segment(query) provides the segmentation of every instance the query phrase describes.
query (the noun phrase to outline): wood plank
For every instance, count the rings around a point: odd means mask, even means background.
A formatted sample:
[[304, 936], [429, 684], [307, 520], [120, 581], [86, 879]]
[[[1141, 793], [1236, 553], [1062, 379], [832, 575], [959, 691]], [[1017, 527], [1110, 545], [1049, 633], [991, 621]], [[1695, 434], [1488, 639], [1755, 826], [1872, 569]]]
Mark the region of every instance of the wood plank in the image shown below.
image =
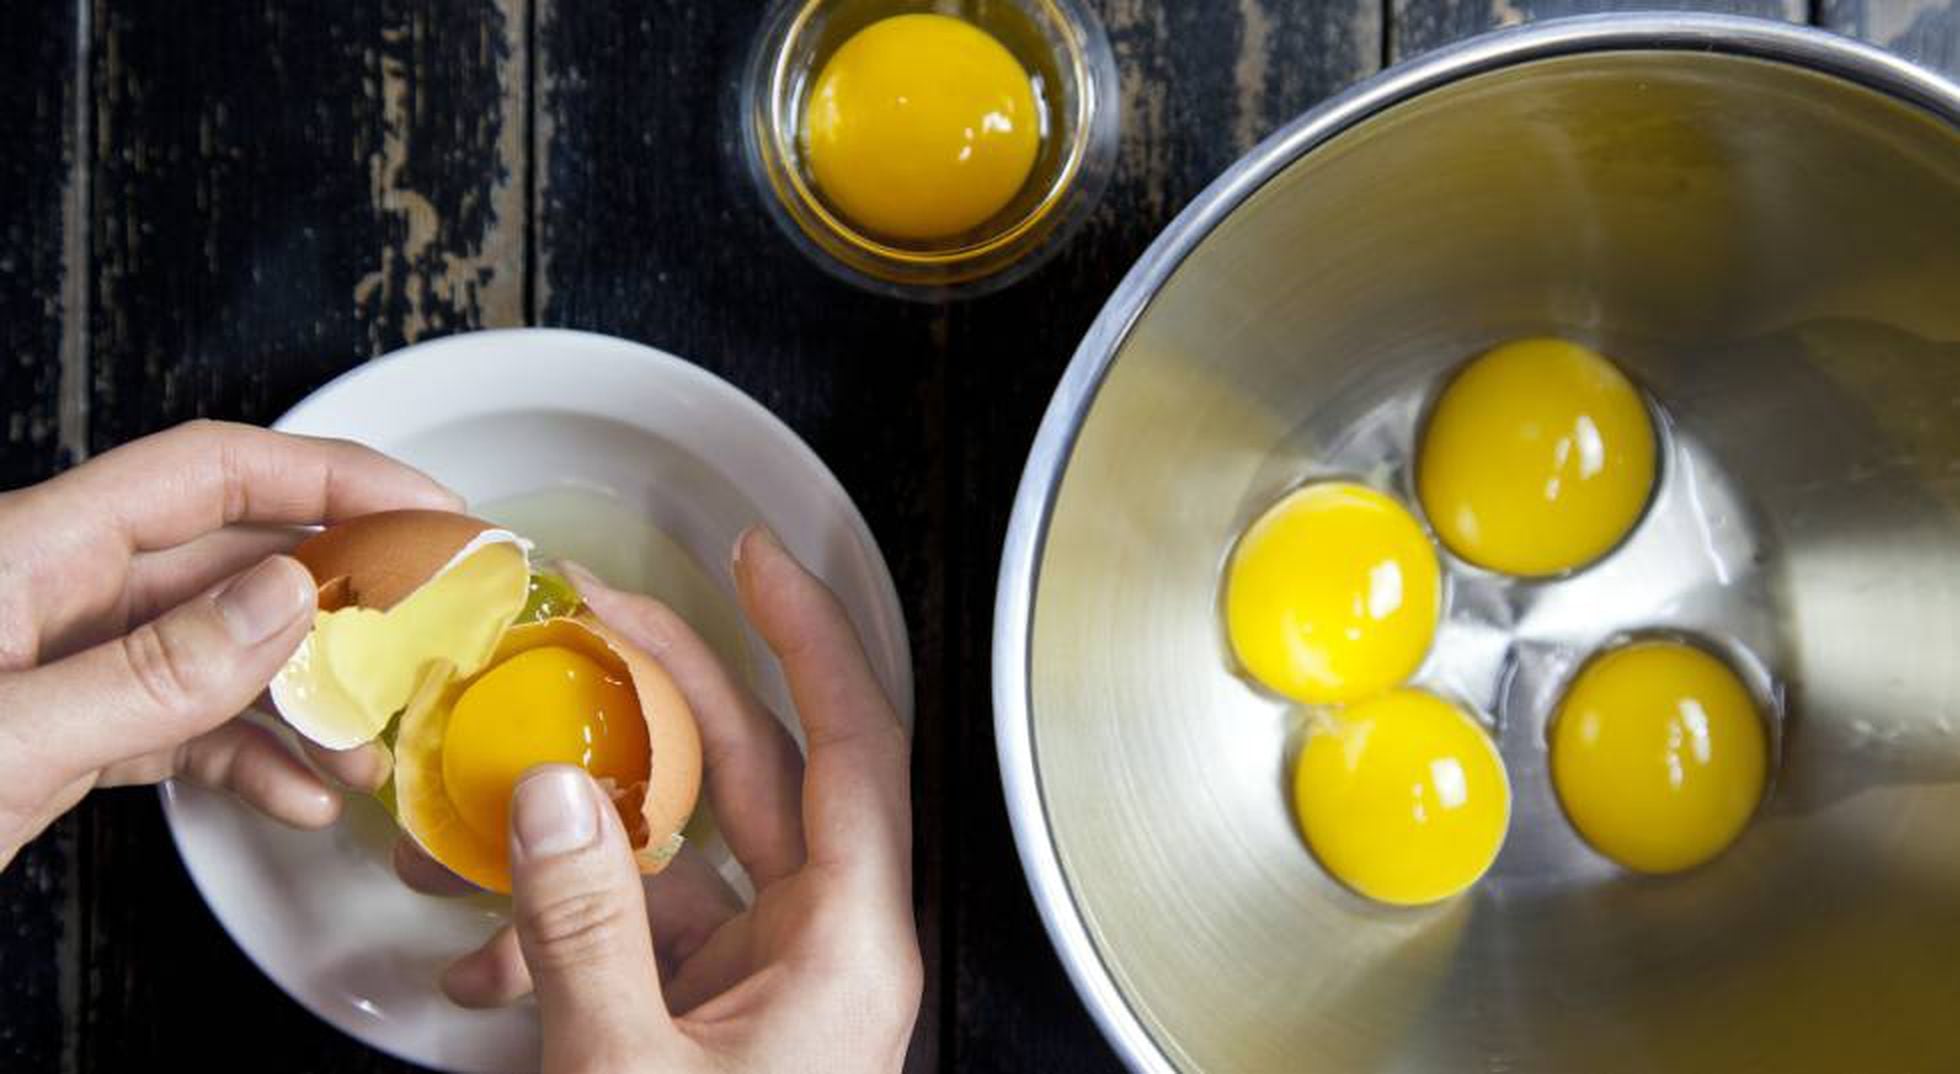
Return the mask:
[[0, 430], [0, 490], [48, 477], [61, 463], [60, 416], [66, 241], [64, 204], [69, 186], [74, 137], [75, 5], [67, 0], [35, 0], [9, 11], [9, 31], [0, 41], [0, 133], [11, 150], [0, 157], [0, 346], [0, 403], [6, 410]]
[[8, 924], [0, 941], [0, 1057], [0, 1069], [26, 1071], [58, 1069], [71, 1042], [64, 1003], [72, 982], [62, 967], [69, 941], [67, 911], [72, 904], [75, 833], [79, 822], [66, 817], [21, 850], [0, 876], [0, 920]]
[[1165, 4], [1150, 0], [1096, 0], [1122, 69], [1124, 113], [1119, 167], [1096, 215], [1045, 268], [1000, 294], [952, 308], [947, 360], [962, 409], [952, 416], [960, 494], [947, 557], [955, 565], [952, 640], [954, 767], [949, 780], [954, 886], [951, 895], [955, 1004], [949, 1044], [953, 1069], [978, 1072], [1118, 1070], [1119, 1064], [1073, 992], [1039, 922], [1007, 827], [992, 733], [990, 647], [996, 575], [1009, 510], [1035, 429], [1073, 348], [1123, 274], [1174, 214], [1254, 142], [1321, 100], [1373, 72], [1381, 53], [1381, 6], [1373, 0], [1241, 0], [1233, 5]]
[[1879, 45], [1951, 77], [1960, 77], [1960, 0], [1819, 0], [1819, 24], [1834, 31]]
[[761, 16], [761, 3], [682, 0], [626, 5], [544, 1], [538, 16], [538, 319], [543, 323], [602, 331], [643, 341], [699, 363], [755, 396], [810, 443], [856, 500], [891, 564], [910, 629], [916, 678], [915, 898], [929, 980], [910, 1067], [932, 1069], [942, 1003], [939, 906], [944, 902], [944, 805], [949, 707], [945, 633], [950, 499], [956, 478], [947, 468], [950, 402], [943, 352], [947, 318], [937, 310], [874, 297], [829, 278], [776, 232], [738, 160], [718, 96], [736, 84]]
[[100, 448], [199, 415], [269, 420], [333, 374], [418, 337], [522, 322], [523, 13], [520, 1], [384, 5], [261, 5], [225, 18], [191, 19], [164, 6], [109, 2], [96, 30], [97, 161], [95, 171], [94, 444]]
[[[77, 5], [70, 0], [30, 0], [8, 8], [8, 32], [0, 37], [0, 143], [10, 148], [0, 156], [0, 409], [0, 490], [17, 487], [49, 477], [68, 460], [63, 438], [62, 399], [70, 237], [81, 225], [69, 204], [75, 193]], [[63, 1010], [62, 953], [69, 936], [64, 920], [71, 895], [75, 821], [66, 820], [21, 849], [0, 877], [0, 1031], [0, 1070], [53, 1070], [60, 1066], [67, 1038]]]
[[[517, 324], [523, 317], [526, 11], [522, 0], [331, 5], [268, 3], [229, 7], [223, 17], [188, 17], [175, 6], [100, 0], [92, 33], [95, 139], [93, 168], [92, 442], [98, 449], [196, 415], [267, 421], [326, 379], [374, 354], [424, 336], [476, 326]], [[239, 954], [189, 884], [163, 826], [153, 791], [100, 794], [82, 809], [78, 1070], [135, 1070], [162, 1057], [191, 1057], [208, 1069], [399, 1070], [405, 1066], [345, 1037], [285, 997]]]
[[1393, 60], [1406, 59], [1489, 29], [1556, 17], [1628, 10], [1693, 10], [1741, 14], [1806, 23], [1809, 15], [1809, 0], [1575, 0], [1392, 0], [1393, 12], [1389, 51]]

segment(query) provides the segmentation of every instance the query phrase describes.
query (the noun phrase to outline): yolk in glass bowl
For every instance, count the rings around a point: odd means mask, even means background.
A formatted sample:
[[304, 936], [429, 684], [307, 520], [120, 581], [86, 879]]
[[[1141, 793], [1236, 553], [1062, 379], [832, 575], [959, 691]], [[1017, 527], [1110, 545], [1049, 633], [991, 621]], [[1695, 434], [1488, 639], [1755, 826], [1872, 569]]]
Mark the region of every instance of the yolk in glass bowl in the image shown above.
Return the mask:
[[1012, 53], [989, 33], [959, 18], [934, 14], [906, 14], [879, 20], [846, 40], [822, 67], [809, 94], [802, 127], [803, 152], [817, 188], [834, 207], [856, 224], [882, 236], [909, 241], [941, 240], [974, 230], [1009, 204], [1028, 179], [1040, 147], [1040, 118], [1031, 77]]
[[1462, 709], [1424, 690], [1403, 687], [1318, 719], [1308, 732], [1294, 770], [1294, 807], [1301, 831], [1317, 859], [1333, 876], [1364, 896], [1400, 906], [1432, 903], [1456, 894], [1476, 882], [1495, 860], [1509, 823], [1511, 792], [1502, 759], [1487, 731]]
[[1484, 568], [1526, 577], [1555, 575], [1587, 565], [1613, 549], [1638, 522], [1651, 495], [1657, 467], [1656, 433], [1642, 394], [1622, 372], [1598, 353], [1568, 341], [1541, 337], [1498, 346], [1470, 363], [1444, 389], [1428, 418], [1415, 467], [1418, 498], [1443, 543], [1466, 560]]
[[1737, 838], [1757, 808], [1765, 789], [1769, 752], [1765, 722], [1749, 690], [1726, 664], [1693, 644], [1646, 639], [1615, 648], [1588, 661], [1572, 683], [1556, 712], [1551, 730], [1551, 764], [1555, 787], [1567, 817], [1596, 850], [1627, 868], [1648, 874], [1686, 870], [1713, 858]]
[[1265, 512], [1240, 538], [1228, 562], [1223, 600], [1227, 634], [1234, 656], [1246, 673], [1271, 690], [1304, 703], [1330, 704], [1358, 700], [1404, 682], [1419, 667], [1428, 652], [1441, 611], [1441, 572], [1435, 549], [1412, 514], [1395, 499], [1372, 488], [1348, 482], [1321, 482], [1300, 487]]

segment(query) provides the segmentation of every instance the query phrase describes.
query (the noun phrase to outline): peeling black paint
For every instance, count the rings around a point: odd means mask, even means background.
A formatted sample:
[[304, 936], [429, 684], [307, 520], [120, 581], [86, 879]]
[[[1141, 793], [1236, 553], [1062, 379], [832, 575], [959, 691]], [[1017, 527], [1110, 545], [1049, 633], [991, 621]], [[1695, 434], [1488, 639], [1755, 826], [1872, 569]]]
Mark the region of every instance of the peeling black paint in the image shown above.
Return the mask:
[[508, 18], [492, 0], [463, 3], [239, 6], [191, 18], [165, 4], [107, 3], [95, 27], [94, 101], [101, 152], [94, 161], [93, 445], [97, 450], [198, 415], [267, 422], [333, 374], [413, 339], [519, 317], [520, 267], [508, 268], [508, 316], [495, 317], [487, 268], [460, 265], [455, 281], [445, 280], [446, 258], [469, 259], [494, 239], [493, 187], [512, 178], [500, 155]]

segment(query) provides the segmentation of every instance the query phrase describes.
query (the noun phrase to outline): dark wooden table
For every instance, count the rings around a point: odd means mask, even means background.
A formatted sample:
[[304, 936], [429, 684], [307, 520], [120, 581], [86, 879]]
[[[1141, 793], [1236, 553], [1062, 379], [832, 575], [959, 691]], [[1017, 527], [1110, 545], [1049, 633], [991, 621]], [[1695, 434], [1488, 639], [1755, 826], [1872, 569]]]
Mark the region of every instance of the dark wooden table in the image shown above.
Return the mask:
[[[1117, 1068], [1046, 944], [1015, 857], [993, 759], [987, 663], [995, 566], [1015, 483], [1040, 414], [1075, 343], [1134, 256], [1211, 177], [1278, 124], [1383, 66], [1497, 24], [1624, 5], [1588, 0], [1096, 0], [1123, 69], [1124, 125], [1118, 175], [1091, 224], [1042, 271], [994, 298], [934, 308], [872, 297], [830, 280], [773, 231], [734, 156], [722, 109], [759, 19], [755, 0], [410, 0], [185, 4], [135, 0], [11, 0], [0, 39], [0, 400], [0, 488], [32, 482], [127, 439], [200, 415], [266, 422], [339, 371], [417, 339], [479, 327], [544, 324], [615, 333], [685, 355], [758, 397], [806, 438], [856, 497], [892, 564], [912, 632], [917, 675], [918, 910], [929, 975], [913, 1069], [1068, 1071]], [[27, 849], [0, 879], [0, 1071], [120, 1071], [185, 1061], [200, 1068], [354, 1072], [407, 1069], [317, 1021], [252, 968], [206, 910], [176, 858], [152, 791], [100, 794]], [[1805, 21], [1866, 38], [1950, 72], [1960, 63], [1960, 0], [1719, 0], [1681, 4]]]

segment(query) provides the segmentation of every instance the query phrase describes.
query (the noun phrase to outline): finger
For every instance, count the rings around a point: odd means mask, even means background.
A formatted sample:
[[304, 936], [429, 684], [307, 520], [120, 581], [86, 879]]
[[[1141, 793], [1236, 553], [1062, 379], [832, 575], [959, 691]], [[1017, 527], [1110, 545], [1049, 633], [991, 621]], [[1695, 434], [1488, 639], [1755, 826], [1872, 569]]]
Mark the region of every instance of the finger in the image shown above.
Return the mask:
[[722, 926], [744, 910], [743, 900], [698, 849], [690, 844], [682, 849], [661, 873], [643, 880], [649, 920], [656, 942], [656, 950], [665, 980], [693, 956]]
[[[306, 535], [297, 527], [230, 526], [176, 548], [135, 554], [111, 601], [114, 606], [102, 613], [70, 614], [78, 609], [52, 609], [42, 618], [43, 635], [36, 663], [48, 662], [125, 633], [161, 613], [213, 587], [271, 555], [290, 551]], [[81, 595], [71, 588], [63, 593], [70, 598]]]
[[657, 935], [662, 938], [663, 990], [671, 1013], [680, 1016], [750, 975], [756, 967], [751, 919], [740, 920], [741, 900], [703, 856], [686, 862], [686, 850], [648, 885], [648, 896]]
[[616, 810], [583, 770], [569, 765], [545, 765], [527, 772], [513, 792], [511, 858], [516, 933], [535, 988], [543, 1032], [542, 1067], [554, 1070], [596, 1069], [613, 1059], [658, 1051], [674, 1035], [662, 1001], [640, 878]]
[[332, 750], [303, 739], [299, 743], [306, 756], [320, 771], [346, 789], [371, 794], [379, 790], [387, 781], [392, 771], [392, 758], [389, 752], [377, 743], [369, 742], [344, 750]]
[[176, 747], [122, 760], [103, 769], [94, 785], [103, 788], [154, 784], [173, 777], [230, 793], [274, 819], [302, 829], [324, 828], [339, 818], [343, 799], [291, 753], [283, 740], [272, 730], [237, 719]]
[[451, 963], [441, 974], [440, 987], [452, 1002], [467, 1009], [484, 1009], [505, 1006], [531, 993], [533, 987], [514, 926], [505, 926], [497, 931], [485, 945]]
[[443, 897], [454, 897], [480, 893], [482, 889], [443, 866], [425, 853], [412, 839], [404, 836], [396, 841], [391, 856], [394, 871], [407, 887], [422, 894]]
[[94, 787], [94, 779], [82, 776], [59, 787], [38, 802], [29, 805], [23, 815], [27, 818], [22, 822], [9, 823], [13, 811], [0, 808], [0, 871], [4, 871], [22, 844], [38, 835], [76, 805]]
[[[739, 897], [692, 846], [688, 846], [658, 875], [644, 879], [649, 921], [658, 942], [655, 950], [664, 980], [692, 975], [694, 955], [742, 908]], [[505, 928], [481, 947], [453, 962], [441, 977], [443, 990], [456, 1004], [473, 1009], [506, 1005], [532, 992], [532, 983], [513, 929]], [[672, 992], [667, 993], [670, 1004], [676, 1002]], [[676, 1013], [689, 1008], [671, 1006]]]
[[288, 557], [273, 557], [216, 591], [196, 598], [124, 635], [52, 664], [0, 677], [0, 732], [43, 777], [60, 782], [132, 757], [175, 747], [213, 729], [243, 709], [265, 688], [309, 628], [314, 608], [314, 584], [303, 566]]
[[132, 561], [126, 587], [123, 631], [195, 596], [271, 555], [290, 552], [307, 534], [294, 526], [232, 525], [173, 548], [137, 554]]
[[792, 558], [766, 529], [756, 527], [745, 532], [736, 543], [735, 574], [749, 616], [781, 662], [803, 727], [808, 753], [803, 807], [808, 855], [813, 862], [863, 868], [894, 883], [910, 876], [909, 743], [890, 703], [873, 674], [853, 626], [830, 590]]
[[613, 590], [577, 564], [562, 565], [593, 612], [655, 658], [672, 677], [694, 713], [701, 736], [705, 789], [730, 849], [760, 890], [801, 867], [804, 857], [800, 800], [803, 765], [801, 754], [782, 724], [729, 674], [700, 636], [670, 608], [651, 598]]
[[168, 549], [235, 522], [316, 524], [392, 508], [421, 507], [456, 510], [462, 501], [425, 474], [367, 447], [346, 441], [287, 435], [244, 425], [199, 420], [121, 446], [53, 479], [37, 490], [46, 500], [76, 507], [78, 518], [93, 518], [107, 511], [127, 551]]
[[[263, 729], [280, 748], [280, 756], [307, 774], [309, 782], [329, 791], [333, 790], [325, 780], [331, 780], [345, 790], [374, 794], [386, 782], [392, 765], [387, 751], [375, 743], [364, 743], [355, 748], [335, 752], [300, 738], [300, 748], [314, 764], [313, 769], [293, 759], [285, 741], [269, 729]], [[173, 748], [137, 757], [124, 758], [104, 769], [95, 786], [130, 786], [134, 784], [157, 784], [182, 771], [182, 753]], [[223, 733], [230, 723], [211, 733]]]
[[332, 825], [340, 815], [343, 799], [288, 750], [278, 735], [266, 727], [235, 720], [180, 746], [173, 767], [176, 776], [200, 785], [229, 792], [275, 820], [297, 828], [318, 829]]
[[746, 931], [736, 927], [714, 936], [664, 985], [670, 1012], [676, 1017], [682, 1017], [702, 1004], [721, 995], [754, 973], [756, 967], [751, 956], [755, 938]]

